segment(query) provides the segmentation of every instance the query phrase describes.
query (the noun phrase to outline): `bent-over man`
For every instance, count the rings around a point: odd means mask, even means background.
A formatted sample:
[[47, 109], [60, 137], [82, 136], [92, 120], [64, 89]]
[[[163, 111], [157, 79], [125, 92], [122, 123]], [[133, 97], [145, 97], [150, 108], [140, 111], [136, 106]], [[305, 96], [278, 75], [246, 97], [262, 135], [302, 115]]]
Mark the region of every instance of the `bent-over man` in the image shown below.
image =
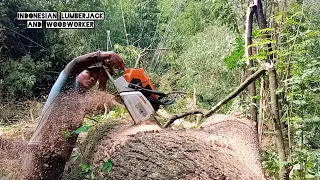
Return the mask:
[[36, 129], [31, 139], [28, 144], [28, 148], [30, 155], [26, 157], [25, 166], [24, 179], [61, 179], [64, 168], [66, 163], [70, 157], [77, 140], [78, 135], [73, 132], [82, 126], [83, 119], [86, 113], [98, 103], [111, 102], [112, 97], [104, 93], [91, 94], [86, 92], [99, 82], [99, 90], [105, 91], [106, 86], [107, 76], [105, 70], [113, 74], [113, 68], [121, 70], [125, 69], [125, 64], [119, 55], [111, 51], [99, 51], [80, 56], [71, 61], [60, 74], [52, 88], [42, 111], [41, 117]]

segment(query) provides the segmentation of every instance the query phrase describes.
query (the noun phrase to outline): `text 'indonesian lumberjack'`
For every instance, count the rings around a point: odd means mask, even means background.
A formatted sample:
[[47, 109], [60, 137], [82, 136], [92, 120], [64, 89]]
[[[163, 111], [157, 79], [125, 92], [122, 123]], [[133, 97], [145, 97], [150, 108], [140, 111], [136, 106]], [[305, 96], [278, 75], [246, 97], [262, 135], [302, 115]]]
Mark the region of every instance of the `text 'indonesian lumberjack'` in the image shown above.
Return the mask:
[[17, 19], [20, 20], [27, 20], [27, 28], [41, 28], [46, 27], [44, 28], [59, 29], [91, 29], [95, 28], [95, 21], [98, 20], [104, 20], [104, 12], [61, 12], [59, 15], [58, 12], [18, 12], [17, 15]]

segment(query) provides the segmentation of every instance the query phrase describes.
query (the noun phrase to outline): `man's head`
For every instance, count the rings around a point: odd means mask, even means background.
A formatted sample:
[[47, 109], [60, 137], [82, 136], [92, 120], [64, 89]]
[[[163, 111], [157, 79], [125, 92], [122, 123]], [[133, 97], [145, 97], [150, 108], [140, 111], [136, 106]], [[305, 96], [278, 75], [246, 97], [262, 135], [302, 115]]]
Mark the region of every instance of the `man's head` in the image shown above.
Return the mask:
[[97, 82], [99, 78], [99, 74], [100, 68], [98, 67], [91, 67], [87, 69], [86, 69], [79, 74], [76, 78], [77, 83], [82, 87], [86, 89], [89, 89], [93, 87]]

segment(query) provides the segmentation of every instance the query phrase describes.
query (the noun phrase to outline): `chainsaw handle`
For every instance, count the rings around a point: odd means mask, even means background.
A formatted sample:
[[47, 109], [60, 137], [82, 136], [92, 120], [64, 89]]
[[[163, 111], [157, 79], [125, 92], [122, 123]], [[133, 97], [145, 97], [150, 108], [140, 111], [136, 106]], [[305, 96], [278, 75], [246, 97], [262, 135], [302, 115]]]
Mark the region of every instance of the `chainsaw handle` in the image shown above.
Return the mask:
[[144, 92], [148, 92], [156, 95], [162, 97], [167, 97], [167, 94], [166, 94], [162, 92], [151, 90], [143, 88], [140, 86], [135, 84], [129, 83], [128, 86], [130, 88], [132, 88], [139, 91]]

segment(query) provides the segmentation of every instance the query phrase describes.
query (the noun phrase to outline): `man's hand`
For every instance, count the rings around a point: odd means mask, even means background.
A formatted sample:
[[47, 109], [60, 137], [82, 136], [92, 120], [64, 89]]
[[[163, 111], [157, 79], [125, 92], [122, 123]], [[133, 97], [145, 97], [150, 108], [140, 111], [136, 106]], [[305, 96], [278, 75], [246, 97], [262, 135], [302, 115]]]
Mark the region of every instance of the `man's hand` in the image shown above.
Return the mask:
[[124, 70], [125, 64], [121, 57], [119, 55], [112, 51], [102, 51], [101, 53], [100, 51], [100, 56], [101, 60], [104, 60], [106, 65], [108, 69], [112, 71], [112, 67], [113, 68], [121, 70]]

